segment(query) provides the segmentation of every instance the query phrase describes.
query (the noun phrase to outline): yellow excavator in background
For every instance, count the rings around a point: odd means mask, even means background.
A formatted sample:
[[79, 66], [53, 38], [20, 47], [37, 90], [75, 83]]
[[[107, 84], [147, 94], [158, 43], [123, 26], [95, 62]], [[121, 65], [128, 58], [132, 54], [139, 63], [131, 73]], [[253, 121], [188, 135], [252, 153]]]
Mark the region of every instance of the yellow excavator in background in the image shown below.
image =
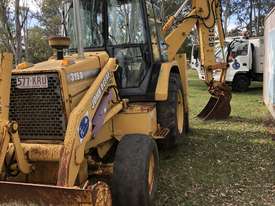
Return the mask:
[[[190, 14], [179, 19], [180, 14], [185, 4], [180, 9], [168, 22], [165, 26], [161, 28], [160, 10], [154, 0], [74, 0], [64, 2], [64, 17], [67, 23], [64, 32], [69, 37], [53, 37], [49, 39], [50, 46], [55, 50], [55, 55], [47, 61], [35, 65], [24, 63], [19, 65], [12, 71], [12, 57], [8, 54], [0, 55], [0, 205], [81, 205], [104, 206], [114, 205], [119, 206], [149, 206], [153, 204], [157, 186], [159, 161], [157, 142], [163, 147], [172, 148], [177, 140], [185, 135], [189, 128], [188, 115], [188, 90], [187, 63], [185, 54], [176, 54], [192, 28], [197, 25], [200, 37], [202, 63], [206, 73], [206, 82], [213, 97], [200, 116], [204, 119], [222, 119], [228, 117], [230, 110], [230, 93], [224, 83], [227, 62], [217, 64], [214, 57], [215, 25], [218, 25], [219, 36], [223, 46], [223, 35], [220, 14], [220, 0], [193, 0]], [[212, 72], [217, 69], [222, 70], [223, 74], [220, 82], [212, 81]], [[164, 40], [163, 32], [169, 33]]]

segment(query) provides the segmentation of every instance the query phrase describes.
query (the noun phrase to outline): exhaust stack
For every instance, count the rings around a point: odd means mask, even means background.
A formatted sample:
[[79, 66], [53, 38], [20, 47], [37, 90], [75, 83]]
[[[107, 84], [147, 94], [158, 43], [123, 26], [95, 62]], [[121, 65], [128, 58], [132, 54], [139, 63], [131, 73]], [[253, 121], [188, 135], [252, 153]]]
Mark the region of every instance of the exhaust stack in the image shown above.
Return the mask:
[[57, 51], [56, 56], [57, 56], [57, 60], [63, 60], [64, 58], [64, 49], [68, 49], [70, 44], [70, 38], [66, 37], [62, 37], [54, 36], [55, 37], [50, 37], [49, 40], [49, 45], [54, 49]]
[[80, 9], [80, 5], [79, 0], [73, 0], [74, 19], [75, 25], [74, 23], [75, 31], [76, 40], [78, 44], [78, 57], [80, 58], [84, 58], [84, 54], [83, 39], [82, 31], [81, 26], [82, 25], [81, 22]]

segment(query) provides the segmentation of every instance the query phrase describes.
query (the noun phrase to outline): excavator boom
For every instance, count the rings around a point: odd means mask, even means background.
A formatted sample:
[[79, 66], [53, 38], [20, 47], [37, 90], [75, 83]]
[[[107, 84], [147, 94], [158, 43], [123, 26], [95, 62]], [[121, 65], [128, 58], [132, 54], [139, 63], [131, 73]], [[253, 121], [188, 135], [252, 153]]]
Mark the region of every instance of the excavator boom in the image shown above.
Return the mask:
[[[231, 109], [230, 103], [231, 99], [231, 94], [230, 89], [225, 85], [226, 73], [228, 65], [224, 52], [224, 34], [222, 26], [221, 11], [221, 5], [219, 0], [192, 0], [192, 8], [191, 12], [183, 17], [178, 18], [189, 1], [186, 0], [175, 14], [169, 18], [167, 22], [163, 27], [163, 32], [168, 34], [165, 39], [168, 46], [168, 57], [171, 62], [174, 59], [185, 40], [195, 26], [197, 27], [198, 33], [198, 37], [200, 44], [200, 54], [202, 66], [205, 72], [205, 81], [209, 88], [208, 90], [212, 97], [210, 99], [206, 106], [198, 116], [200, 119], [209, 120], [213, 119], [218, 120], [225, 119], [230, 115]], [[219, 34], [220, 45], [223, 53], [223, 63], [216, 63], [215, 52], [215, 35], [216, 27]], [[213, 78], [213, 71], [221, 71], [221, 76], [220, 81], [215, 82]]]

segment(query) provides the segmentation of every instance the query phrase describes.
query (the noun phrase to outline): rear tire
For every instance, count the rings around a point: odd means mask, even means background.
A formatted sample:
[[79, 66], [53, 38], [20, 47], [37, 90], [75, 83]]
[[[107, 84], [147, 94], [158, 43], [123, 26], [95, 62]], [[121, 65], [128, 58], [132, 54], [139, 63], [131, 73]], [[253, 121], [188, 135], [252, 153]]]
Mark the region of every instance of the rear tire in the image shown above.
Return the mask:
[[232, 85], [232, 90], [238, 92], [243, 92], [247, 91], [251, 83], [250, 78], [245, 74], [237, 74], [234, 78]]
[[157, 181], [159, 165], [159, 158], [157, 146], [154, 140], [147, 136], [143, 135], [136, 134], [134, 135], [126, 135], [119, 144], [116, 153], [114, 165], [114, 170], [112, 182], [112, 194], [113, 202], [114, 206], [149, 206], [153, 205], [153, 201], [157, 190]]
[[[167, 101], [163, 102], [158, 102], [157, 106], [157, 110], [158, 122], [161, 127], [168, 128], [170, 131], [167, 137], [158, 141], [160, 147], [166, 149], [170, 149], [176, 146], [176, 143], [179, 138], [183, 137], [185, 133], [189, 132], [189, 115], [185, 112], [184, 105], [184, 101], [183, 90], [180, 79], [179, 75], [175, 73], [170, 73], [168, 97]], [[180, 109], [178, 105], [180, 101], [181, 97], [183, 113], [181, 111], [181, 117], [179, 117], [178, 110]]]

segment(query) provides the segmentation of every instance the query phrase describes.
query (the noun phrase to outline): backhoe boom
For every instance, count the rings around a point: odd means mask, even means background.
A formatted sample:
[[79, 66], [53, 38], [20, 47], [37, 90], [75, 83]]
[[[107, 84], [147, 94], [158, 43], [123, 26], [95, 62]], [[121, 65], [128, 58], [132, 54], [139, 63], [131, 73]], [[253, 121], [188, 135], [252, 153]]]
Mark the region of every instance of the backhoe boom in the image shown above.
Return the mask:
[[[223, 119], [228, 117], [231, 110], [230, 106], [231, 94], [228, 88], [225, 84], [226, 71], [228, 66], [224, 52], [224, 34], [222, 25], [220, 0], [192, 0], [192, 9], [190, 13], [179, 20], [179, 16], [187, 2], [186, 0], [176, 13], [176, 14], [169, 18], [167, 22], [163, 27], [163, 32], [170, 33], [166, 36], [165, 40], [168, 46], [168, 59], [171, 61], [175, 59], [177, 54], [187, 37], [195, 26], [197, 27], [198, 37], [200, 44], [200, 55], [202, 66], [205, 72], [205, 82], [209, 87], [209, 91], [212, 97], [204, 110], [198, 115], [203, 119]], [[223, 62], [219, 63], [216, 62], [215, 51], [215, 30], [217, 26], [218, 35], [223, 55]], [[213, 77], [213, 73], [216, 69], [221, 71], [221, 77], [219, 82], [214, 82]]]

